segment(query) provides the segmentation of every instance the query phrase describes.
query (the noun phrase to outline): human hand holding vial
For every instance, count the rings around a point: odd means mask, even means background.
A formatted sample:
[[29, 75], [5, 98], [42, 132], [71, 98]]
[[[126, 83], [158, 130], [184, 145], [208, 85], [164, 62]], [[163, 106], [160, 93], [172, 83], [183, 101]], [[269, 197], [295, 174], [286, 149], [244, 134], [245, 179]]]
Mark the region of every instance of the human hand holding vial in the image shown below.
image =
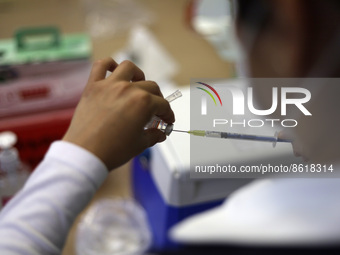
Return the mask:
[[[145, 127], [145, 129], [148, 129], [153, 128], [158, 129], [165, 133], [165, 135], [169, 136], [173, 130], [173, 124], [170, 124], [165, 122], [160, 118], [156, 116], [153, 116], [151, 120], [149, 121]], [[177, 90], [167, 97], [164, 99], [166, 100], [170, 103], [178, 98], [182, 96], [182, 94], [180, 90]]]

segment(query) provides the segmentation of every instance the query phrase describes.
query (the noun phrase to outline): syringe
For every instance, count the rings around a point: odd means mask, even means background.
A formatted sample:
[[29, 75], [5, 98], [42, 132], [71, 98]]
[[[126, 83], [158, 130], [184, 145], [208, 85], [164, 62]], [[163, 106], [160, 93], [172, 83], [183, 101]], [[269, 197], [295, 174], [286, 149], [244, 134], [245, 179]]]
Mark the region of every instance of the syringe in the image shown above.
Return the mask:
[[277, 137], [276, 133], [274, 137], [264, 136], [252, 135], [235, 133], [223, 132], [216, 131], [198, 130], [183, 131], [181, 130], [174, 130], [172, 131], [187, 133], [196, 136], [208, 137], [217, 138], [232, 139], [245, 140], [258, 141], [267, 142], [271, 142], [273, 143], [273, 147], [275, 147], [276, 143], [279, 142], [287, 142], [291, 144], [292, 140], [286, 139], [282, 139]]

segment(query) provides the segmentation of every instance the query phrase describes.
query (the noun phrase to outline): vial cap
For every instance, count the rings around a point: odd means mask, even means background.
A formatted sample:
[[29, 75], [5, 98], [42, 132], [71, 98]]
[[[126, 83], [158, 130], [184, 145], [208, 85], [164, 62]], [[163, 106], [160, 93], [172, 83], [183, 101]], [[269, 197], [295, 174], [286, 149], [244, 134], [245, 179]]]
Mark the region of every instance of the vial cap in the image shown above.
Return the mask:
[[10, 131], [0, 132], [0, 148], [3, 149], [7, 149], [11, 148], [15, 145], [17, 141], [17, 137], [16, 134]]
[[176, 99], [182, 96], [182, 94], [180, 90], [177, 90], [170, 95], [165, 98], [165, 100], [166, 100], [170, 103]]
[[174, 125], [172, 124], [168, 124], [165, 129], [165, 131], [164, 131], [167, 136], [169, 136], [173, 130]]

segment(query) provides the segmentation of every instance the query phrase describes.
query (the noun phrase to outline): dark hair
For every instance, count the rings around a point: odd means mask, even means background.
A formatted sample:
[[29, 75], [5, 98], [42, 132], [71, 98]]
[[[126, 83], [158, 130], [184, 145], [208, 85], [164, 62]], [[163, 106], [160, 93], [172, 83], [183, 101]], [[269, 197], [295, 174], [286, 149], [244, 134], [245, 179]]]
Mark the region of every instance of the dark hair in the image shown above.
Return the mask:
[[268, 23], [269, 15], [269, 9], [267, 4], [262, 0], [238, 0], [236, 1], [237, 9], [236, 7], [237, 13], [237, 19], [243, 24], [248, 26], [257, 27], [263, 26], [267, 21]]
[[[257, 27], [257, 28], [265, 26], [271, 18], [270, 5], [271, 1], [261, 0], [236, 0], [237, 19], [244, 25], [249, 26]], [[314, 9], [318, 10], [320, 4], [336, 10], [340, 16], [340, 0], [296, 0], [299, 1], [304, 1], [309, 10]], [[327, 15], [327, 13], [324, 14]]]
[[[304, 18], [307, 20], [306, 33], [309, 36], [303, 39], [304, 47], [303, 58], [306, 63], [306, 72], [309, 67], [307, 66], [315, 62], [329, 45], [334, 39], [336, 35], [340, 34], [340, 0], [295, 0], [302, 4], [303, 11], [305, 12]], [[256, 31], [264, 30], [271, 25], [271, 22], [274, 21], [272, 6], [275, 0], [234, 0], [236, 5], [236, 22], [241, 26], [250, 28]], [[335, 71], [340, 73], [340, 70]], [[338, 56], [337, 53], [334, 57]]]

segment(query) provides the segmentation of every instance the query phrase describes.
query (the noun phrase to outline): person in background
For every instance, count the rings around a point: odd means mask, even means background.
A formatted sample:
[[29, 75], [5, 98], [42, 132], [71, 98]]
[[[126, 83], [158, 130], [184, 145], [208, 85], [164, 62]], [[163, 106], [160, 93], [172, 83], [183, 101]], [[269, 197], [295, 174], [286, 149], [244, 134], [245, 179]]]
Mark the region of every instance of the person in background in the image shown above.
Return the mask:
[[[293, 174], [288, 178], [257, 180], [247, 185], [230, 195], [224, 204], [220, 207], [185, 220], [172, 230], [172, 236], [177, 240], [189, 242], [195, 240], [204, 243], [263, 245], [315, 247], [320, 246], [339, 246], [340, 236], [340, 113], [340, 84], [338, 79], [315, 79], [319, 78], [340, 78], [340, 0], [237, 0], [237, 8], [236, 31], [245, 56], [248, 75], [252, 78], [299, 78], [299, 85], [309, 89], [313, 100], [308, 103], [308, 109], [313, 116], [298, 115], [298, 125], [293, 132], [293, 136], [285, 129], [280, 135], [285, 138], [294, 138], [293, 145], [295, 153], [311, 163], [332, 168], [332, 174], [324, 174], [323, 178], [295, 178]], [[261, 86], [260, 82], [252, 82], [253, 90], [258, 101], [265, 110], [272, 104], [271, 87]], [[278, 79], [274, 86], [280, 88], [285, 83]], [[208, 225], [210, 231], [199, 231]], [[271, 117], [278, 119], [284, 117], [277, 114]]]

